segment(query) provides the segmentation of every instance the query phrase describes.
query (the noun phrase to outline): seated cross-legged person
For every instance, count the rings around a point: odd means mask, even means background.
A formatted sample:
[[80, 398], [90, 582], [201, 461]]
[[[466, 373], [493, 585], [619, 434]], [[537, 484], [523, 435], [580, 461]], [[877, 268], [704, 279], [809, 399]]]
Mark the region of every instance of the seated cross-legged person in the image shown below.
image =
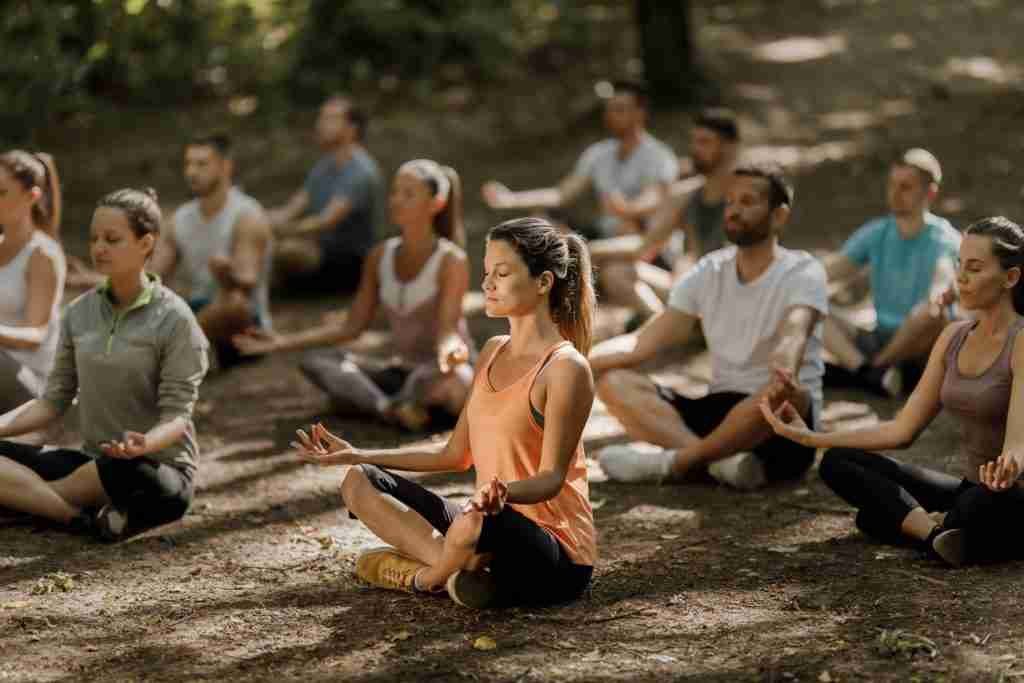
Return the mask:
[[854, 233], [839, 252], [826, 257], [826, 271], [832, 288], [869, 265], [872, 300], [878, 322], [873, 330], [860, 329], [834, 314], [825, 320], [825, 347], [837, 362], [827, 366], [825, 381], [829, 386], [858, 386], [883, 396], [898, 394], [900, 379], [897, 369], [920, 369], [944, 326], [953, 318], [949, 307], [931, 303], [951, 286], [954, 279], [954, 265], [961, 238], [960, 233], [945, 219], [931, 213], [929, 209], [937, 194], [941, 176], [941, 168], [936, 158], [924, 149], [911, 149], [890, 167], [887, 195], [890, 214], [867, 223]]
[[[424, 158], [404, 163], [397, 172], [388, 198], [392, 221], [401, 228], [401, 236], [390, 238], [370, 251], [356, 298], [346, 316], [332, 315], [329, 323], [284, 335], [255, 329], [234, 339], [245, 355], [309, 349], [299, 365], [302, 372], [344, 412], [381, 417], [415, 431], [452, 423], [462, 409], [472, 381], [471, 362], [476, 354], [463, 313], [463, 299], [469, 283], [469, 264], [463, 248], [465, 230], [462, 223], [461, 183], [455, 170]], [[393, 333], [394, 358], [388, 363], [359, 355], [337, 346], [357, 339], [368, 329], [379, 310], [385, 313]]]
[[[738, 167], [726, 195], [725, 232], [732, 245], [708, 254], [674, 286], [667, 308], [634, 333], [603, 342], [591, 355], [592, 366], [599, 375], [597, 394], [631, 437], [661, 447], [609, 446], [599, 453], [600, 464], [611, 479], [626, 482], [659, 482], [708, 473], [720, 482], [742, 489], [756, 488], [768, 482], [801, 477], [814, 461], [814, 450], [774, 438], [757, 405], [766, 396], [774, 406], [787, 399], [812, 423], [821, 412], [823, 363], [820, 318], [828, 313], [825, 269], [807, 252], [785, 249], [777, 239], [789, 216], [793, 191], [777, 168], [765, 165]], [[699, 320], [712, 357], [713, 377], [709, 394], [696, 400], [683, 396], [631, 368], [687, 340]], [[787, 371], [798, 377], [799, 384], [784, 378]]]
[[191, 503], [199, 454], [192, 414], [207, 367], [207, 342], [189, 306], [144, 269], [158, 239], [161, 217], [155, 193], [125, 188], [103, 197], [92, 217], [90, 249], [95, 267], [106, 276], [104, 283], [71, 302], [63, 315], [55, 364], [42, 395], [0, 416], [0, 439], [22, 435], [53, 423], [77, 401], [83, 445], [81, 449], [52, 449], [0, 440], [0, 506], [68, 525], [72, 530], [96, 533], [110, 541], [182, 518]]
[[[976, 319], [948, 324], [935, 344], [920, 381], [899, 414], [872, 427], [821, 433], [807, 427], [788, 405], [761, 407], [776, 433], [811, 448], [827, 448], [819, 469], [822, 480], [845, 501], [857, 508], [856, 525], [864, 533], [886, 543], [914, 545], [952, 565], [1024, 558], [1024, 546], [1014, 525], [1024, 512], [1024, 393], [1018, 380], [1024, 372], [1024, 286], [1020, 277], [1024, 266], [1024, 229], [1003, 217], [982, 219], [967, 229], [960, 250], [959, 284], [962, 304]], [[941, 460], [951, 445], [965, 458], [966, 470], [964, 478], [902, 461], [879, 452], [910, 447], [942, 409], [948, 411], [960, 424], [960, 445], [941, 443]]]

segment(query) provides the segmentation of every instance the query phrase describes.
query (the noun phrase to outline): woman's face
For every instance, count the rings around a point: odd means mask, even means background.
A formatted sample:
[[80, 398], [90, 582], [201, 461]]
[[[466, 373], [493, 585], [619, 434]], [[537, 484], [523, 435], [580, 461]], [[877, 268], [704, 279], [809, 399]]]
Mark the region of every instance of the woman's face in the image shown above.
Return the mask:
[[1002, 296], [1009, 295], [1022, 274], [1019, 268], [1004, 269], [992, 249], [992, 238], [988, 236], [968, 234], [963, 238], [960, 249], [959, 264], [957, 277], [961, 303], [966, 310], [977, 310], [994, 306]]
[[13, 225], [22, 221], [31, 212], [31, 208], [39, 196], [39, 191], [36, 187], [27, 189], [5, 168], [0, 165], [0, 226]]
[[132, 229], [127, 215], [120, 209], [109, 207], [99, 207], [94, 212], [90, 230], [90, 252], [94, 267], [99, 273], [113, 277], [141, 272], [155, 245], [155, 235], [149, 234], [137, 237]]
[[553, 279], [552, 273], [546, 271], [537, 277], [532, 277], [526, 264], [512, 245], [502, 239], [491, 239], [487, 241], [484, 262], [484, 274], [482, 289], [485, 296], [485, 311], [488, 317], [505, 317], [529, 314], [535, 311], [550, 290]]
[[388, 202], [391, 222], [399, 227], [421, 225], [431, 222], [440, 209], [426, 182], [413, 172], [399, 172], [393, 180], [389, 194]]

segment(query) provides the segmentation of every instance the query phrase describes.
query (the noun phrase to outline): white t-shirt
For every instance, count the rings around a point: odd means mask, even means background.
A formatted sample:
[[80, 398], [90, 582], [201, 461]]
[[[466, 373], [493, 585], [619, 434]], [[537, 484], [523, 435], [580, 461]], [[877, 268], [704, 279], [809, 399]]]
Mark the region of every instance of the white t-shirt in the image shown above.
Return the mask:
[[[808, 306], [821, 313], [822, 320], [828, 311], [826, 271], [819, 261], [806, 252], [777, 247], [775, 259], [766, 271], [753, 282], [743, 283], [739, 280], [736, 261], [737, 247], [729, 246], [706, 255], [675, 284], [670, 295], [669, 306], [699, 318], [712, 358], [712, 375], [711, 392], [727, 392], [755, 393], [771, 380], [773, 369], [772, 354], [776, 346], [779, 326], [788, 310], [795, 306]], [[816, 416], [820, 416], [822, 405], [822, 377], [824, 372], [822, 331], [823, 323], [818, 321], [808, 341], [799, 373], [799, 381], [811, 391]]]

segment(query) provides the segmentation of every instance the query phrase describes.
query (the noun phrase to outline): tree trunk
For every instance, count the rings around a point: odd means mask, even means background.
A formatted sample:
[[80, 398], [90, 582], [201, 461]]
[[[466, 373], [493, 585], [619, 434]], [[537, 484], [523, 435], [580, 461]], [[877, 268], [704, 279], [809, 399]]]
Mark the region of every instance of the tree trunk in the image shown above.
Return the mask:
[[699, 89], [689, 0], [636, 0], [635, 14], [645, 78], [652, 98], [658, 104], [678, 104], [691, 102]]

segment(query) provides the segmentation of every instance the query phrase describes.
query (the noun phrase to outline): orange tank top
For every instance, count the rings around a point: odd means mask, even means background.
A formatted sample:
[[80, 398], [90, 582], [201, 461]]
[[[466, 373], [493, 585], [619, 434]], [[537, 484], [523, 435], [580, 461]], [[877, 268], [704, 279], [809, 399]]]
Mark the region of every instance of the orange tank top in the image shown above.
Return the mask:
[[[498, 346], [486, 364], [477, 371], [472, 394], [467, 409], [471, 457], [476, 471], [478, 489], [496, 476], [507, 483], [537, 476], [541, 464], [543, 431], [531, 411], [530, 393], [536, 378], [558, 351], [571, 343], [566, 341], [553, 345], [530, 371], [502, 390], [495, 390], [490, 381], [490, 366], [511, 339], [507, 336]], [[553, 535], [560, 542], [574, 564], [593, 566], [597, 560], [596, 540], [582, 440], [576, 447], [564, 484], [556, 496], [544, 502], [533, 504], [512, 504], [513, 508]]]

